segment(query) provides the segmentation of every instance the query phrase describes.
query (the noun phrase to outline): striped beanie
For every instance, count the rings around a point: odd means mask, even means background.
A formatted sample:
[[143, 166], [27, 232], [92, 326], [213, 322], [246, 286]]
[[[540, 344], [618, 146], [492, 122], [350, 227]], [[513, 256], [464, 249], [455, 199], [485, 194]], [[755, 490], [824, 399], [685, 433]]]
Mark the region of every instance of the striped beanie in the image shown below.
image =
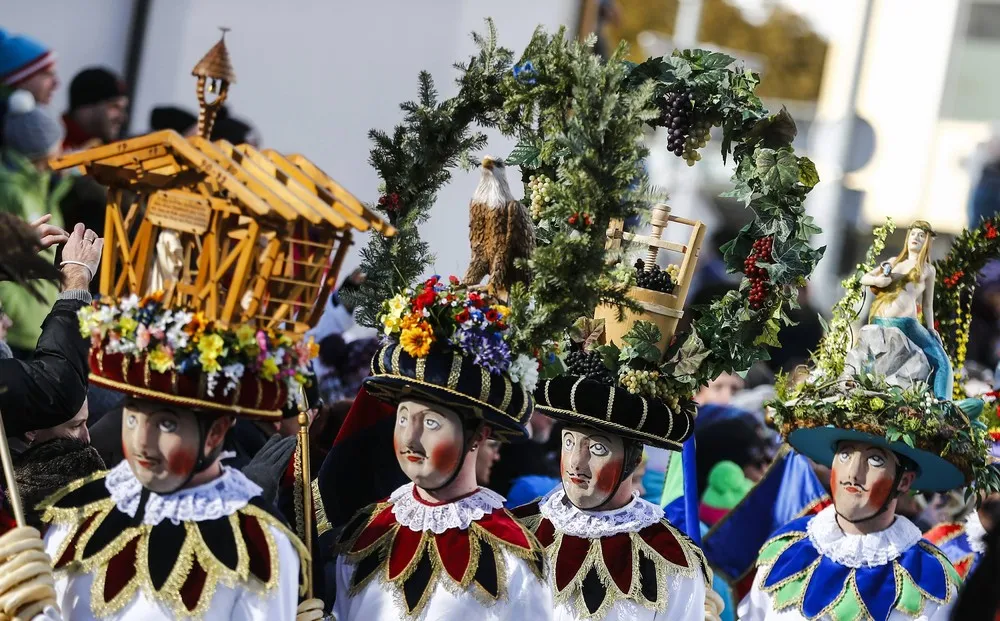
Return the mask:
[[16, 86], [41, 71], [52, 66], [55, 62], [55, 54], [36, 40], [23, 35], [12, 36], [5, 30], [0, 27], [0, 84], [8, 86]]

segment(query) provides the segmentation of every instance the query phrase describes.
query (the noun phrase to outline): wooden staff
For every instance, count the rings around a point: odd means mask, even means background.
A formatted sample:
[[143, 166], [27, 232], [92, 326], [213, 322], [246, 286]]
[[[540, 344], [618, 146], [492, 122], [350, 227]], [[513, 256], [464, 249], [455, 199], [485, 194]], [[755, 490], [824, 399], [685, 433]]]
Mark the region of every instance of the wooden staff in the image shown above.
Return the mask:
[[13, 464], [8, 442], [3, 424], [2, 415], [0, 411], [0, 460], [2, 460], [2, 464], [4, 476], [13, 513], [18, 527], [25, 527], [25, 520], [24, 513], [16, 482]]
[[[307, 411], [301, 411], [298, 416], [298, 420], [300, 427], [298, 433], [298, 453], [301, 476], [303, 513], [302, 518], [302, 537], [304, 545], [313, 554], [312, 535], [314, 514], [311, 479], [311, 471], [309, 441], [309, 417]], [[310, 561], [305, 569], [306, 599], [312, 599], [314, 591], [313, 586], [312, 564]], [[303, 394], [302, 402], [304, 407], [308, 408]]]

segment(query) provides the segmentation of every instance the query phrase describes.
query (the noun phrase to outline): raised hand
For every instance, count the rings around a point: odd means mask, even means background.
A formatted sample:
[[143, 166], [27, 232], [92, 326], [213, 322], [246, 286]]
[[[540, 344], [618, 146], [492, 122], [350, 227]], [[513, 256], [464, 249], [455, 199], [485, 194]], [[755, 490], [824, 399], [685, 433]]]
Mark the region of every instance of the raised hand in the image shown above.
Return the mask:
[[69, 240], [69, 234], [63, 229], [49, 223], [51, 219], [51, 214], [47, 214], [30, 223], [36, 231], [40, 239], [42, 249], [46, 249], [54, 245], [64, 243]]
[[102, 256], [104, 241], [92, 230], [88, 229], [81, 223], [77, 223], [63, 249], [61, 266], [66, 277], [66, 289], [87, 289], [91, 281], [96, 274]]

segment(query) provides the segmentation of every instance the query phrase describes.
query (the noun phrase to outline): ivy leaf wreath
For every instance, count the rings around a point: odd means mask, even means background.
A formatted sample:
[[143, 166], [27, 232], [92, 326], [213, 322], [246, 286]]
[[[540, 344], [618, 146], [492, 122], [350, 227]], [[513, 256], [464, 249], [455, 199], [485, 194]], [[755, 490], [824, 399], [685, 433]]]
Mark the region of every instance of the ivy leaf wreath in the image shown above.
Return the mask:
[[[417, 229], [428, 217], [438, 191], [451, 177], [450, 170], [486, 144], [478, 128], [495, 128], [519, 141], [506, 163], [520, 166], [537, 233], [538, 245], [529, 262], [531, 281], [510, 290], [512, 346], [546, 360], [579, 316], [591, 316], [600, 302], [632, 309], [628, 293], [634, 284], [604, 249], [609, 222], [643, 215], [650, 194], [643, 162], [648, 153], [642, 139], [647, 128], [676, 126], [675, 117], [685, 117], [687, 139], [679, 141], [671, 129], [670, 149], [694, 165], [712, 127], [721, 127], [723, 157], [735, 161], [734, 188], [730, 193], [755, 212], [754, 220], [722, 248], [728, 270], [745, 276], [739, 289], [713, 302], [687, 335], [679, 335], [662, 358], [675, 403], [723, 372], [741, 372], [768, 355], [761, 343], [775, 343], [779, 327], [790, 322], [787, 312], [824, 251], [808, 244], [819, 230], [805, 213], [802, 201], [819, 180], [812, 162], [794, 153], [795, 124], [785, 110], [770, 116], [755, 93], [760, 76], [736, 65], [734, 57], [702, 50], [686, 50], [638, 64], [626, 62], [624, 43], [605, 61], [593, 52], [594, 38], [582, 42], [568, 39], [564, 28], [551, 35], [538, 29], [521, 57], [497, 45], [494, 24], [487, 20], [487, 35], [472, 35], [479, 51], [466, 63], [457, 65], [459, 93], [439, 101], [430, 75], [420, 73], [418, 100], [402, 104], [404, 120], [390, 133], [372, 129], [370, 161], [382, 179], [378, 209], [399, 231], [392, 239], [373, 234], [361, 255], [367, 280], [359, 290], [345, 293], [361, 324], [377, 328], [384, 300], [418, 280], [434, 260]], [[644, 343], [660, 336], [638, 324], [625, 353], [604, 351], [601, 357], [612, 371], [649, 357]]]

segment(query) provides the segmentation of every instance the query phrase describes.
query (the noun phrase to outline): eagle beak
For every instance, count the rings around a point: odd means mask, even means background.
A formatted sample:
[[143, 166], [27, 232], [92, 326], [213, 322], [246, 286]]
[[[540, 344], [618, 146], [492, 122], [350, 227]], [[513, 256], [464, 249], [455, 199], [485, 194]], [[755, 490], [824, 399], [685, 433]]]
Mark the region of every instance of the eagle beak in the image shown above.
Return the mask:
[[482, 164], [483, 168], [492, 170], [494, 168], [495, 160], [490, 156], [485, 156], [482, 160]]

